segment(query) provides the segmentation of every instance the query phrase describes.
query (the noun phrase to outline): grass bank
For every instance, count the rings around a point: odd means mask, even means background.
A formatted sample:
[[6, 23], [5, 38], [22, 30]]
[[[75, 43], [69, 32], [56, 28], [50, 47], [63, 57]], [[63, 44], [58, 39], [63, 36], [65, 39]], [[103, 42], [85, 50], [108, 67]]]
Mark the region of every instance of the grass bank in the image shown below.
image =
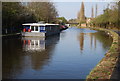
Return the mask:
[[95, 81], [97, 79], [111, 79], [111, 75], [112, 75], [115, 68], [116, 68], [119, 57], [119, 48], [118, 50], [119, 46], [119, 35], [116, 33], [112, 31], [107, 29], [101, 28], [90, 27], [90, 29], [102, 31], [104, 31], [108, 34], [113, 38], [113, 41], [111, 46], [107, 53], [106, 53], [104, 58], [94, 67], [86, 78], [86, 80], [91, 80], [89, 81], [94, 80]]

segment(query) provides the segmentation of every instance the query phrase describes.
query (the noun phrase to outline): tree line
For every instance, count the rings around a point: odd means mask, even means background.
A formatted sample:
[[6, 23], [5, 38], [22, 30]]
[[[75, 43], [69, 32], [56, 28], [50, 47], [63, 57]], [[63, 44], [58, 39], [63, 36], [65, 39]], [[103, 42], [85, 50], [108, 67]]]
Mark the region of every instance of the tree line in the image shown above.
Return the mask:
[[25, 23], [33, 23], [43, 21], [47, 23], [56, 23], [57, 18], [58, 14], [54, 4], [51, 2], [3, 2], [2, 5], [2, 32], [3, 34], [14, 33], [20, 32], [22, 29], [22, 24]]
[[[115, 28], [120, 29], [120, 2], [116, 2], [118, 3], [110, 3], [113, 5], [109, 6], [108, 4], [108, 6], [104, 11], [104, 13], [98, 16], [91, 21], [91, 25], [97, 27], [97, 26], [100, 27], [108, 28], [112, 29]], [[111, 7], [111, 8], [110, 9], [110, 7]]]

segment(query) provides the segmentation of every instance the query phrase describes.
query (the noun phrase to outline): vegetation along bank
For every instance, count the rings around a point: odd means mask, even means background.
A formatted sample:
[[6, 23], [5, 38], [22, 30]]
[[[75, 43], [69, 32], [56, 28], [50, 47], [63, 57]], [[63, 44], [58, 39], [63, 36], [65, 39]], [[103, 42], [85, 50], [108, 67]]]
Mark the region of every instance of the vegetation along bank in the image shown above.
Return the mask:
[[116, 33], [110, 30], [102, 28], [98, 28], [92, 27], [94, 28], [89, 28], [92, 29], [102, 31], [104, 31], [108, 34], [113, 38], [113, 41], [111, 46], [107, 53], [106, 53], [104, 58], [97, 64], [93, 70], [91, 70], [91, 71], [87, 77], [86, 78], [87, 80], [92, 79], [111, 79], [111, 75], [112, 75], [115, 68], [116, 68], [119, 57], [119, 48], [118, 50], [119, 46], [119, 38], [118, 40], [119, 36], [117, 33]]

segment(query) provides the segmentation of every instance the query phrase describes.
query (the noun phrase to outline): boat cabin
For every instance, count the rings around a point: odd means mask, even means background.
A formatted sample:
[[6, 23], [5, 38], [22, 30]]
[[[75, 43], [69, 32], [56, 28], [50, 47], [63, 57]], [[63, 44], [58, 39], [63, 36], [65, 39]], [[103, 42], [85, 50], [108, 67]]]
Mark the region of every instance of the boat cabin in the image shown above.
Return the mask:
[[21, 24], [23, 25], [23, 29], [22, 36], [39, 36], [43, 37], [55, 34], [60, 33], [60, 29], [59, 24], [47, 24], [33, 23], [29, 23], [27, 24]]

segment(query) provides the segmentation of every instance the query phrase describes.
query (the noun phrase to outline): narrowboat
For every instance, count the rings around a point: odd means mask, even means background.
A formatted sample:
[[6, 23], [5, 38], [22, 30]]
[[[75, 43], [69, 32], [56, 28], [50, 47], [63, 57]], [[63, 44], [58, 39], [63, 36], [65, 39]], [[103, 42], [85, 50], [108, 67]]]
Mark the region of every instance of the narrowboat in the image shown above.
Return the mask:
[[60, 28], [59, 24], [50, 24], [44, 23], [46, 24], [36, 23], [28, 23], [26, 24], [21, 24], [23, 25], [23, 29], [22, 36], [34, 36], [45, 37], [51, 35], [60, 33]]

